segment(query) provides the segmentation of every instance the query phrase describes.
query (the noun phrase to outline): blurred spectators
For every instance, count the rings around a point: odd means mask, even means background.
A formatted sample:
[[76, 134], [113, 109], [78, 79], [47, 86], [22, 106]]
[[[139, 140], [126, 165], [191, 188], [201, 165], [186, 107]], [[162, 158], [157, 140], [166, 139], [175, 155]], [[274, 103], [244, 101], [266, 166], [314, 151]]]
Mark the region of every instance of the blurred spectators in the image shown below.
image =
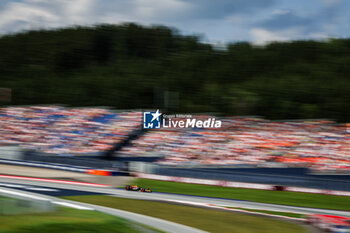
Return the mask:
[[0, 109], [0, 144], [18, 144], [23, 148], [36, 150], [49, 153], [66, 154], [70, 155], [75, 154], [86, 154], [91, 153], [93, 154], [111, 149], [114, 145], [122, 140], [134, 130], [139, 128], [141, 123], [141, 112], [128, 112], [114, 113], [107, 109], [101, 108], [69, 108], [54, 106], [34, 106], [32, 107], [9, 107]]
[[334, 122], [322, 120], [306, 121], [270, 121], [256, 118], [227, 118], [222, 120], [224, 126], [220, 129], [188, 129], [152, 130], [133, 142], [131, 146], [123, 148], [121, 155], [148, 155], [148, 154], [165, 156], [157, 163], [164, 164], [203, 164], [232, 165], [243, 164], [271, 166], [281, 164], [289, 166], [306, 166], [315, 169], [321, 170], [350, 169], [350, 135], [343, 126], [339, 125]]
[[[122, 148], [117, 155], [128, 156], [137, 156], [158, 155], [164, 157], [156, 163], [163, 164], [179, 164], [248, 165], [271, 166], [277, 165], [298, 166], [305, 166], [319, 170], [350, 170], [350, 134], [345, 127], [334, 122], [322, 120], [298, 121], [272, 121], [256, 118], [222, 118], [222, 129], [170, 129], [150, 130], [137, 139], [132, 141], [130, 145]], [[124, 112], [116, 113], [104, 108], [68, 108], [56, 106], [34, 106], [32, 107], [10, 107], [0, 109], [0, 144], [17, 144], [24, 148], [50, 153], [74, 155], [81, 154], [94, 154], [111, 149], [116, 143], [120, 142], [141, 126], [142, 117], [140, 112]], [[212, 117], [202, 115], [195, 118], [207, 118]]]

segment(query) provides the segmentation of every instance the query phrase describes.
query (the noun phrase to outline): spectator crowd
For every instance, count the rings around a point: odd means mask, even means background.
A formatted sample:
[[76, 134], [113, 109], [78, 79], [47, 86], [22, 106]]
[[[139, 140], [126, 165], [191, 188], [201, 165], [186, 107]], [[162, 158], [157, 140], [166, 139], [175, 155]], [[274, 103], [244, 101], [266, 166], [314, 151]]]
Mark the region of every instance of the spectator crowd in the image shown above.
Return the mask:
[[234, 165], [243, 164], [247, 165], [274, 166], [280, 165], [289, 166], [306, 166], [318, 170], [333, 170], [350, 169], [350, 134], [344, 126], [331, 121], [320, 120], [286, 121], [272, 121], [256, 118], [223, 118], [223, 127], [220, 129], [188, 129], [152, 130], [133, 142], [131, 146], [123, 148], [122, 155], [143, 155], [156, 154], [164, 157], [157, 163], [170, 165], [179, 164], [195, 164]]
[[[257, 118], [249, 118], [230, 117], [221, 119], [223, 127], [210, 129], [196, 128], [166, 128], [149, 130], [118, 151], [118, 156], [158, 156], [162, 158], [155, 163], [174, 165], [206, 165], [248, 165], [271, 166], [277, 165], [290, 166], [306, 166], [318, 170], [345, 170], [350, 169], [350, 133], [345, 126], [331, 121], [321, 120], [273, 121]], [[26, 149], [63, 155], [98, 154], [111, 149], [135, 131], [141, 128], [142, 120], [142, 113], [133, 111], [117, 112], [104, 108], [70, 108], [58, 106], [33, 106], [29, 107], [12, 107], [0, 108], [0, 145], [14, 144]], [[203, 119], [211, 116], [196, 116]]]
[[31, 107], [9, 107], [0, 109], [0, 144], [10, 145], [18, 145], [25, 149], [29, 149], [49, 153], [53, 153], [65, 155], [88, 154], [94, 154], [106, 151], [114, 147], [119, 142], [129, 135], [134, 130], [140, 128], [141, 122], [141, 112], [124, 112], [116, 113], [104, 108], [69, 108], [57, 106], [33, 106]]

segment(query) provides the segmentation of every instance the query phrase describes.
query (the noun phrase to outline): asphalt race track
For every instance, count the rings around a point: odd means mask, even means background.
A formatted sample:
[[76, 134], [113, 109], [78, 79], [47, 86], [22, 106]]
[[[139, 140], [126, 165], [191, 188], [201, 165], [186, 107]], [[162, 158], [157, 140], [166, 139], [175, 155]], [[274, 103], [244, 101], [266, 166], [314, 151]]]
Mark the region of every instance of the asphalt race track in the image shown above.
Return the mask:
[[[61, 199], [57, 198], [52, 194], [56, 193], [56, 195], [66, 194], [74, 194], [78, 195], [87, 194], [96, 194], [95, 192], [85, 191], [84, 190], [80, 191], [75, 189], [57, 187], [59, 188], [49, 187], [43, 183], [43, 185], [21, 184], [17, 182], [0, 182], [0, 194], [6, 195], [11, 197], [15, 197], [27, 199], [35, 199], [43, 201], [49, 201], [54, 204], [74, 208], [86, 210], [93, 210], [124, 218], [141, 224], [145, 224], [151, 226], [156, 229], [166, 232], [175, 233], [181, 232], [186, 233], [206, 233], [208, 232], [191, 227], [176, 223], [161, 219], [117, 209], [85, 203]], [[147, 229], [147, 232], [155, 232], [151, 229]], [[52, 195], [45, 195], [49, 193]], [[24, 181], [23, 183], [29, 183]], [[82, 188], [81, 184], [79, 188]]]
[[71, 189], [57, 188], [48, 187], [35, 185], [17, 184], [10, 183], [6, 182], [0, 182], [0, 188], [2, 187], [20, 190], [23, 191], [27, 191], [29, 192], [43, 194], [43, 195], [56, 196], [58, 197], [61, 196], [90, 195], [97, 195], [101, 193], [93, 192], [89, 192]]
[[98, 194], [111, 195], [116, 197], [136, 199], [150, 200], [172, 202], [191, 204], [210, 204], [231, 207], [236, 207], [260, 209], [275, 211], [300, 213], [301, 214], [327, 214], [345, 216], [350, 217], [350, 212], [346, 211], [342, 211], [322, 209], [298, 207], [263, 203], [247, 201], [229, 199], [213, 198], [196, 196], [162, 193], [152, 192], [154, 193], [145, 193], [126, 191], [122, 189], [118, 189], [107, 186], [95, 187], [84, 185], [69, 184], [48, 182], [27, 180], [22, 180], [10, 178], [4, 178], [0, 177], [0, 188], [2, 187], [14, 189], [52, 196], [86, 195], [93, 195]]

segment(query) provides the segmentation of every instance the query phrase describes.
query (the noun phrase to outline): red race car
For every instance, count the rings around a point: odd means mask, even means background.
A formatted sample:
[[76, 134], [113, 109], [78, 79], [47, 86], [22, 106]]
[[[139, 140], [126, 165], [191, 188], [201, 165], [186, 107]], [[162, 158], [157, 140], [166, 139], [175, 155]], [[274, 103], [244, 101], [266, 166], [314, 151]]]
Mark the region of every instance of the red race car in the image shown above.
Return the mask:
[[145, 188], [139, 187], [136, 185], [131, 185], [133, 186], [127, 185], [125, 186], [125, 190], [130, 191], [146, 192], [150, 193], [152, 192], [149, 188]]
[[325, 230], [328, 232], [340, 233], [350, 232], [350, 218], [348, 217], [337, 216], [331, 215], [313, 214], [308, 216], [307, 222], [313, 225], [318, 228]]

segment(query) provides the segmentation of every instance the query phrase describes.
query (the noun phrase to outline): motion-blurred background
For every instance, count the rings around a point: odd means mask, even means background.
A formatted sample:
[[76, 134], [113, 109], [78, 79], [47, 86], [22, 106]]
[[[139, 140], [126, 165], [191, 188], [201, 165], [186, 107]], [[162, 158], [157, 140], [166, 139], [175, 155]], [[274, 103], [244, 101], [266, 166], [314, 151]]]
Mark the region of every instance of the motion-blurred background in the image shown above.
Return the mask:
[[[346, 10], [350, 7], [348, 1], [328, 0], [296, 1], [292, 3], [288, 1], [227, 1], [209, 2], [170, 0], [157, 4], [153, 1], [45, 1], [23, 0], [19, 1], [2, 1], [0, 11], [0, 51], [0, 88], [2, 103], [14, 105], [63, 104], [70, 106], [108, 106], [118, 109], [160, 108], [167, 111], [184, 112], [212, 112], [223, 115], [252, 115], [265, 117], [269, 119], [314, 119], [325, 118], [343, 122], [349, 122], [348, 62], [349, 64], [348, 15]], [[129, 20], [136, 23], [123, 23]]]
[[[47, 187], [33, 187], [31, 181], [12, 183], [3, 174], [96, 182], [120, 187], [126, 184], [152, 185], [153, 191], [167, 192], [317, 208], [349, 210], [348, 199], [334, 195], [350, 195], [350, 79], [349, 1], [341, 0], [278, 1], [272, 0], [201, 0], [127, 0], [0, 0], [0, 166], [1, 186], [47, 193]], [[222, 128], [180, 128], [142, 129], [143, 111], [157, 111], [167, 114], [189, 114], [198, 119], [216, 119], [222, 121]], [[3, 197], [0, 201], [1, 213], [10, 215], [12, 209], [25, 213], [26, 209], [39, 211], [55, 211], [54, 206], [41, 204], [37, 208]], [[198, 215], [192, 213], [182, 223], [210, 231], [218, 222], [206, 213], [210, 227], [190, 223]], [[54, 187], [60, 196], [84, 194], [67, 194], [66, 186]], [[146, 178], [188, 183], [199, 183], [203, 186], [146, 180]], [[238, 225], [228, 213], [226, 230]], [[328, 225], [350, 228], [348, 219], [342, 225], [334, 222]], [[182, 209], [175, 213], [175, 220], [184, 213]], [[261, 222], [268, 229], [275, 224], [266, 225], [267, 219]], [[15, 218], [5, 217], [3, 222], [11, 222]], [[317, 213], [312, 212], [296, 212], [303, 218], [302, 214]], [[245, 227], [256, 226], [248, 220]], [[96, 196], [97, 203], [106, 197]], [[134, 207], [131, 200], [125, 209]], [[119, 195], [125, 190], [112, 190]], [[310, 192], [296, 194], [288, 191]], [[123, 201], [113, 207], [121, 208]], [[260, 232], [258, 228], [246, 232]], [[132, 181], [131, 176], [140, 178]]]
[[[224, 1], [202, 4], [198, 2], [166, 1], [159, 5], [150, 1], [61, 1], [20, 1], [3, 1], [0, 7], [0, 33], [0, 101], [3, 107], [0, 113], [0, 140], [6, 160], [14, 156], [18, 159], [65, 163], [70, 160], [61, 156], [116, 160], [120, 163], [108, 164], [101, 160], [101, 168], [131, 169], [128, 162], [135, 161], [151, 162], [160, 165], [183, 166], [212, 166], [295, 167], [308, 168], [315, 172], [348, 174], [350, 166], [349, 132], [346, 127], [350, 119], [349, 69], [350, 41], [345, 30], [348, 16], [344, 12], [350, 5], [344, 1], [277, 2], [271, 1]], [[189, 113], [199, 117], [215, 117], [223, 121], [222, 129], [142, 130], [142, 109], [159, 109], [164, 113]], [[234, 179], [216, 172], [211, 175], [194, 175], [203, 178]], [[73, 163], [91, 167], [91, 161], [80, 160]], [[241, 181], [266, 182], [257, 179], [244, 177]], [[47, 161], [50, 154], [56, 159]], [[135, 23], [124, 23], [130, 18]], [[276, 180], [274, 184], [286, 184]]]

